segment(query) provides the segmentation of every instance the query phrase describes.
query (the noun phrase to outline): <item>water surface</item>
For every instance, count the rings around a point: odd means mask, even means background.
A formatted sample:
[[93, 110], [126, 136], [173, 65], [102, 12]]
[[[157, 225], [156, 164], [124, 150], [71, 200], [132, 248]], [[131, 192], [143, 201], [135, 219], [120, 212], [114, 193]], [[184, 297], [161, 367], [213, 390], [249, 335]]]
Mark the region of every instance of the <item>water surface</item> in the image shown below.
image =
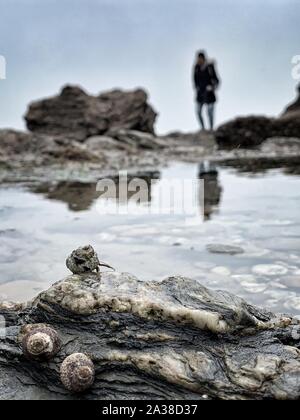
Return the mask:
[[[95, 184], [63, 183], [57, 185], [13, 186], [2, 186], [0, 190], [0, 300], [22, 300], [31, 298], [54, 282], [68, 274], [64, 262], [67, 254], [75, 248], [89, 243], [93, 245], [100, 255], [101, 260], [111, 263], [117, 270], [131, 272], [143, 280], [160, 279], [170, 275], [181, 275], [196, 278], [208, 287], [227, 290], [237, 294], [256, 304], [278, 311], [300, 314], [300, 201], [299, 176], [288, 175], [279, 170], [271, 171], [264, 174], [242, 174], [230, 169], [219, 169], [219, 178], [213, 177], [206, 180], [204, 205], [199, 210], [198, 220], [181, 214], [166, 215], [148, 214], [149, 203], [143, 203], [138, 207], [143, 210], [131, 215], [102, 215], [103, 200], [96, 191]], [[174, 164], [161, 172], [161, 178], [154, 183], [146, 201], [157, 202], [161, 183], [170, 178], [197, 179], [198, 167], [193, 164]], [[241, 247], [245, 253], [236, 255], [212, 254], [207, 249], [207, 244], [226, 244]], [[181, 200], [178, 196], [173, 206], [179, 206]], [[185, 200], [193, 200], [188, 195]]]

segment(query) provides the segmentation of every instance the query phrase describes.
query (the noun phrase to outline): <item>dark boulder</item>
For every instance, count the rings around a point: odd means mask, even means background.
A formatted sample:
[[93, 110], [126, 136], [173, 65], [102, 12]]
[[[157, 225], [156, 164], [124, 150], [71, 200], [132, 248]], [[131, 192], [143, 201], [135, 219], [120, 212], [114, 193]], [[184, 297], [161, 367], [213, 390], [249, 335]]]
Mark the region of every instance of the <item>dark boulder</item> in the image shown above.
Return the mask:
[[250, 116], [248, 117], [239, 117], [234, 120], [220, 126], [216, 132], [216, 140], [219, 147], [224, 149], [245, 148], [258, 147], [266, 138], [271, 137], [272, 126], [273, 120], [262, 116]]
[[33, 132], [41, 134], [54, 135], [63, 135], [68, 139], [83, 141], [87, 138], [94, 135], [105, 134], [109, 129], [120, 128], [132, 129], [145, 132], [153, 133], [156, 114], [147, 101], [147, 94], [141, 89], [129, 92], [125, 92], [120, 90], [116, 90], [96, 96], [89, 95], [80, 88], [75, 86], [67, 86], [62, 89], [61, 93], [57, 96], [35, 102], [30, 105], [25, 117], [28, 129]]
[[220, 126], [216, 132], [216, 140], [220, 148], [224, 149], [247, 148], [254, 148], [262, 144], [267, 138], [275, 137], [300, 138], [300, 85], [298, 88], [298, 98], [290, 105], [286, 109], [282, 115], [278, 118], [269, 118], [262, 116], [256, 116], [240, 117], [233, 120]]
[[115, 90], [98, 95], [98, 101], [103, 104], [109, 105], [109, 111], [107, 117], [109, 130], [114, 129], [126, 129], [139, 131], [154, 134], [154, 125], [157, 114], [148, 103], [148, 97], [146, 92], [142, 89], [138, 89], [130, 92], [126, 92], [119, 90]]

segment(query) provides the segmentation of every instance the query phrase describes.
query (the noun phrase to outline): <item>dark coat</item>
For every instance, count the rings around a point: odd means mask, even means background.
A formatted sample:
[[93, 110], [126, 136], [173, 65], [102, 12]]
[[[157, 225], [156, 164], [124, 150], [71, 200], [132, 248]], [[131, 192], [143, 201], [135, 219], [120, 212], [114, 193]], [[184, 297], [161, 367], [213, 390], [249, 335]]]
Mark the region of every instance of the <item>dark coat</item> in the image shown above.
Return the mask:
[[[216, 102], [215, 90], [219, 83], [219, 79], [216, 73], [215, 68], [213, 63], [209, 63], [201, 67], [198, 63], [194, 69], [194, 83], [197, 93], [197, 102], [202, 103], [211, 104]], [[207, 90], [208, 85], [212, 87], [212, 90]]]

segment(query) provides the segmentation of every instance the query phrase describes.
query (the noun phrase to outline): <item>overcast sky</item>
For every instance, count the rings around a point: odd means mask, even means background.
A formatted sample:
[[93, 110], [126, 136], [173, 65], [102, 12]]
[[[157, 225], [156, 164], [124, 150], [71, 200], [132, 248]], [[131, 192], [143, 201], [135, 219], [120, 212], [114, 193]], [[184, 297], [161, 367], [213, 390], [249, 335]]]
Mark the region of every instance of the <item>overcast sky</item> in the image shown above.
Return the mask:
[[194, 110], [194, 97], [191, 80], [191, 71], [196, 50], [205, 48], [210, 56], [215, 59], [222, 81], [217, 112], [218, 124], [237, 115], [256, 113], [272, 115], [279, 113], [285, 105], [293, 99], [296, 81], [291, 77], [292, 57], [300, 54], [300, 0], [35, 0], [0, 0], [0, 55], [4, 55], [7, 61], [7, 80], [0, 80], [0, 127], [24, 128], [23, 116], [30, 101], [57, 93], [65, 83], [81, 84], [88, 92], [95, 93], [115, 87], [130, 89], [139, 86], [146, 88], [149, 93], [151, 102], [159, 113], [157, 128], [160, 133], [175, 130], [194, 131], [198, 126]]

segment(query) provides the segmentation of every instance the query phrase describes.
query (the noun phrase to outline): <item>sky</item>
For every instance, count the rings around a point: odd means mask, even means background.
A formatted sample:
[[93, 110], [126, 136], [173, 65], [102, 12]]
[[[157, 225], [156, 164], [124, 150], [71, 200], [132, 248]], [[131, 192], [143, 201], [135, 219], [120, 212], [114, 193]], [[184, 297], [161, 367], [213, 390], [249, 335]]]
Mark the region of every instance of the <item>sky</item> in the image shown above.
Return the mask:
[[23, 118], [29, 103], [34, 100], [57, 94], [64, 84], [79, 84], [88, 92], [94, 94], [117, 87], [127, 89], [142, 87], [148, 91], [151, 103], [159, 114], [156, 126], [158, 133], [173, 131], [192, 131], [199, 128], [195, 113], [194, 95], [191, 76], [196, 50], [205, 49], [210, 57], [216, 60], [218, 71], [222, 81], [218, 94], [217, 117], [218, 124], [240, 115], [258, 114], [278, 115], [295, 96], [296, 81], [292, 77], [292, 57], [300, 54], [300, 0], [294, 0], [0, 0], [0, 54], [6, 58], [6, 80], [0, 80], [0, 128], [8, 127], [18, 129], [25, 128]]

